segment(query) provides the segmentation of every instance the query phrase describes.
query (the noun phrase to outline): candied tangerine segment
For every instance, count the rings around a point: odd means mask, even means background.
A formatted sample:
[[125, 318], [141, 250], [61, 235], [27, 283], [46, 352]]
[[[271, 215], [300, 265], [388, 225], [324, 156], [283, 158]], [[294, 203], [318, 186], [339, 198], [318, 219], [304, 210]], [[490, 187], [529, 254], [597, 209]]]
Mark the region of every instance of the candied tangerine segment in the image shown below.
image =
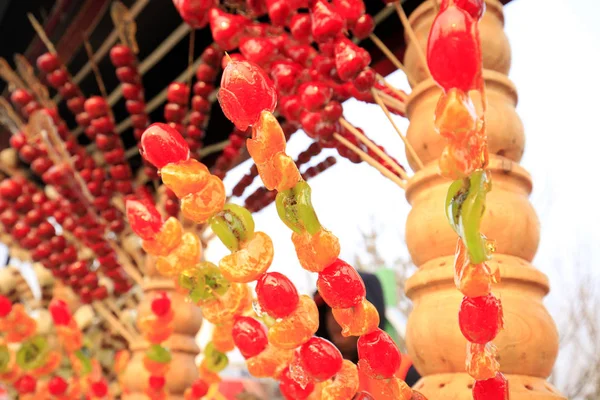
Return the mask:
[[313, 299], [306, 295], [301, 295], [296, 310], [289, 315], [270, 326], [268, 335], [270, 343], [277, 347], [285, 349], [293, 349], [304, 343], [310, 339], [318, 329], [319, 321], [319, 316], [317, 307]]
[[210, 322], [214, 324], [222, 324], [233, 319], [237, 315], [241, 315], [251, 303], [250, 290], [246, 284], [238, 283], [232, 283], [230, 288], [225, 294], [213, 300], [206, 302], [203, 307], [203, 316]]
[[358, 305], [348, 308], [335, 308], [331, 310], [336, 321], [342, 328], [342, 336], [360, 336], [371, 332], [378, 328], [380, 320], [377, 310], [374, 305], [364, 298]]
[[499, 371], [500, 366], [497, 360], [497, 349], [492, 343], [482, 344], [477, 344], [468, 342], [467, 345], [466, 372], [476, 380], [485, 380], [494, 378]]
[[192, 158], [176, 163], [168, 164], [160, 170], [161, 177], [164, 185], [173, 191], [178, 198], [182, 198], [187, 195], [195, 193], [203, 189], [210, 177], [210, 173], [207, 167], [202, 163]]
[[216, 350], [223, 353], [226, 353], [233, 350], [235, 347], [232, 334], [233, 320], [231, 320], [219, 325], [215, 325], [214, 329], [212, 333], [212, 342]]
[[170, 363], [164, 363], [152, 360], [146, 354], [143, 358], [143, 362], [144, 368], [148, 371], [151, 376], [162, 376], [166, 375], [170, 367]]
[[402, 379], [395, 377], [388, 379], [370, 379], [370, 385], [369, 387], [372, 395], [378, 400], [411, 400], [413, 391]]
[[456, 287], [464, 295], [468, 297], [478, 297], [488, 295], [491, 291], [491, 284], [494, 279], [491, 271], [489, 267], [486, 263], [476, 264], [471, 264], [466, 247], [462, 239], [458, 238], [457, 242], [454, 269], [454, 278]]
[[251, 282], [256, 280], [267, 271], [272, 262], [274, 254], [273, 244], [271, 238], [266, 234], [262, 232], [256, 232], [253, 238], [243, 243], [240, 250], [234, 252], [222, 258], [219, 264], [220, 271], [226, 279], [232, 282], [245, 283]]
[[182, 226], [178, 219], [174, 217], [170, 217], [165, 221], [160, 230], [153, 240], [142, 240], [142, 248], [149, 254], [156, 256], [165, 256], [167, 255], [180, 244], [182, 238], [183, 230]]
[[197, 235], [191, 232], [184, 233], [178, 246], [170, 253], [166, 256], [161, 256], [156, 259], [156, 269], [162, 276], [173, 277], [177, 275], [185, 269], [197, 263], [197, 262], [201, 255], [201, 246]]
[[294, 350], [290, 349], [285, 349], [279, 348], [273, 345], [269, 344], [262, 352], [257, 355], [246, 360], [246, 363], [249, 373], [256, 378], [278, 378], [292, 360], [294, 355]]
[[222, 210], [226, 199], [225, 188], [222, 181], [218, 177], [211, 175], [208, 179], [203, 189], [195, 193], [189, 194], [181, 199], [181, 210], [184, 216], [198, 224], [204, 223], [213, 215]]
[[299, 262], [304, 269], [311, 272], [321, 272], [338, 258], [340, 251], [340, 246], [338, 238], [328, 230], [322, 228], [312, 236], [306, 231], [299, 234], [295, 232], [292, 235], [292, 240], [294, 244]]
[[435, 125], [436, 129], [441, 135], [450, 140], [464, 137], [477, 132], [479, 119], [476, 112], [475, 107], [467, 94], [459, 89], [453, 88], [441, 95], [435, 110]]
[[247, 140], [247, 146], [249, 154], [257, 165], [266, 163], [271, 160], [276, 153], [285, 152], [286, 146], [286, 141], [284, 133], [279, 123], [273, 114], [267, 110], [263, 110], [259, 120], [252, 128], [252, 138]]
[[324, 386], [322, 392], [322, 400], [332, 400], [351, 399], [358, 390], [359, 386], [359, 379], [358, 370], [355, 364], [348, 360], [344, 360], [340, 371], [336, 375], [333, 381], [328, 381]]

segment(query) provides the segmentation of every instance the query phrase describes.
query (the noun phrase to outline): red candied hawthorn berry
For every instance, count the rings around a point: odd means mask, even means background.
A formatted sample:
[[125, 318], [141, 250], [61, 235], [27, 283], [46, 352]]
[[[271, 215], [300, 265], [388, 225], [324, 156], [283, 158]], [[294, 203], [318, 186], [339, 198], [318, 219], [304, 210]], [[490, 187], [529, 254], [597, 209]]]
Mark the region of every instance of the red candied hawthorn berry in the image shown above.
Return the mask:
[[205, 27], [208, 22], [210, 8], [215, 5], [215, 0], [173, 0], [175, 6], [183, 20], [194, 29], [200, 29]]
[[151, 376], [149, 379], [149, 387], [154, 390], [157, 391], [161, 390], [165, 385], [166, 381], [166, 380], [164, 376]]
[[12, 310], [12, 302], [6, 297], [2, 295], [0, 295], [0, 318], [3, 318], [10, 314]]
[[139, 80], [139, 76], [136, 69], [130, 66], [125, 66], [116, 68], [116, 73], [117, 77], [120, 82], [136, 84]]
[[359, 366], [369, 377], [376, 379], [387, 379], [393, 377], [400, 366], [401, 362], [401, 354], [390, 336], [385, 332], [378, 328], [377, 330], [362, 336], [358, 339], [357, 347], [359, 359]]
[[47, 52], [38, 57], [36, 63], [38, 68], [42, 71], [46, 73], [50, 73], [59, 68], [60, 64], [59, 60], [53, 53]]
[[301, 385], [292, 378], [289, 367], [282, 373], [280, 379], [279, 377], [280, 383], [279, 387], [286, 400], [303, 400], [307, 398], [313, 392], [314, 388], [314, 382], [309, 382], [305, 386]]
[[467, 297], [463, 298], [459, 311], [459, 324], [461, 331], [466, 339], [473, 343], [484, 344], [493, 340], [502, 328], [503, 324], [503, 313], [500, 300], [490, 293], [486, 296], [476, 297], [471, 298]]
[[262, 310], [274, 318], [284, 318], [295, 310], [299, 300], [298, 293], [293, 283], [283, 274], [276, 272], [270, 272], [263, 275], [257, 282], [256, 291], [258, 302]]
[[171, 301], [166, 293], [163, 292], [153, 299], [151, 306], [152, 311], [155, 315], [159, 316], [163, 316], [167, 314], [171, 309]]
[[267, 331], [264, 325], [252, 317], [238, 316], [235, 321], [232, 330], [232, 337], [235, 344], [245, 358], [249, 358], [257, 355], [265, 349], [268, 343]]
[[261, 66], [267, 66], [277, 55], [277, 50], [272, 41], [268, 38], [263, 38], [257, 37], [255, 38], [249, 38], [241, 41], [239, 48], [242, 55], [249, 61]]
[[67, 71], [63, 68], [60, 68], [55, 70], [49, 74], [48, 74], [46, 78], [48, 82], [51, 86], [55, 88], [59, 88], [65, 84], [68, 80], [69, 79]]
[[337, 259], [320, 273], [317, 282], [317, 287], [324, 301], [332, 308], [348, 308], [353, 307], [359, 303], [365, 298], [366, 292], [365, 286], [363, 280], [355, 269], [344, 261]]
[[56, 325], [68, 325], [71, 320], [71, 313], [69, 309], [67, 304], [62, 300], [58, 299], [53, 299], [50, 303], [48, 309], [51, 315], [53, 320]]
[[32, 376], [27, 374], [22, 376], [14, 383], [15, 389], [17, 389], [18, 393], [22, 395], [31, 393], [35, 393], [36, 388], [37, 384], [37, 379]]
[[207, 394], [209, 389], [209, 385], [203, 380], [201, 379], [197, 379], [191, 386], [191, 393], [194, 399], [200, 399]]
[[27, 91], [23, 89], [17, 89], [11, 93], [11, 100], [13, 103], [18, 105], [22, 107], [26, 105], [33, 100], [33, 98], [31, 94]]
[[135, 58], [130, 48], [124, 45], [116, 45], [111, 48], [110, 53], [110, 57], [111, 61], [114, 66], [119, 67], [130, 66], [134, 64]]
[[299, 354], [300, 362], [303, 369], [316, 381], [324, 381], [329, 379], [336, 375], [342, 367], [343, 359], [339, 350], [330, 342], [322, 338], [317, 337], [313, 337], [300, 347]]
[[23, 190], [22, 186], [16, 181], [12, 179], [7, 179], [0, 182], [0, 196], [6, 199], [14, 200], [18, 198], [21, 194]]
[[86, 100], [84, 104], [84, 108], [86, 113], [88, 114], [91, 119], [95, 119], [104, 116], [108, 114], [108, 105], [103, 97], [99, 96], [93, 96]]
[[101, 379], [102, 380], [96, 381], [91, 383], [90, 387], [93, 394], [95, 396], [99, 398], [103, 398], [108, 392], [108, 386], [105, 380]]
[[226, 51], [231, 51], [239, 45], [240, 38], [246, 27], [250, 22], [247, 18], [240, 15], [235, 15], [227, 13], [215, 7], [210, 10], [209, 16], [210, 20], [210, 26], [213, 38], [216, 44]]
[[502, 373], [498, 373], [494, 378], [486, 380], [476, 381], [473, 387], [473, 400], [509, 400], [509, 383]]
[[333, 89], [324, 82], [309, 82], [304, 84], [298, 89], [301, 96], [301, 100], [305, 108], [310, 111], [316, 111], [321, 109], [330, 101], [333, 94]]
[[355, 37], [361, 40], [365, 39], [370, 36], [374, 29], [375, 25], [373, 18], [368, 14], [364, 14], [357, 19], [352, 28], [352, 32]]
[[292, 6], [291, 1], [287, 0], [272, 0], [267, 2], [269, 18], [274, 26], [285, 26], [288, 22], [294, 10]]
[[476, 22], [467, 12], [451, 4], [436, 16], [429, 35], [427, 50], [427, 63], [432, 76], [437, 83], [446, 91], [452, 88], [457, 88], [465, 92], [477, 88], [480, 82], [481, 77], [482, 59], [480, 47], [476, 31]]
[[217, 96], [223, 111], [227, 118], [234, 123], [237, 128], [244, 131], [258, 120], [262, 111], [266, 110], [270, 112], [274, 112], [277, 101], [277, 96], [273, 82], [264, 71], [260, 67], [253, 63], [248, 61], [233, 61], [228, 64], [223, 73], [221, 83], [221, 87]]
[[287, 60], [281, 60], [273, 63], [270, 70], [271, 77], [280, 95], [284, 95], [292, 94], [295, 90], [298, 84], [304, 68], [299, 64], [295, 62]]
[[306, 13], [297, 13], [291, 18], [290, 25], [290, 30], [293, 38], [301, 42], [310, 42], [312, 33], [312, 28], [311, 15]]
[[62, 378], [59, 376], [53, 376], [48, 383], [48, 391], [54, 396], [59, 396], [63, 394], [67, 390], [68, 386], [67, 382]]
[[190, 94], [190, 90], [187, 84], [179, 82], [173, 82], [168, 86], [167, 93], [167, 100], [170, 102], [185, 106], [188, 102]]
[[366, 9], [363, 0], [333, 0], [333, 5], [338, 12], [347, 20], [350, 22], [354, 22], [365, 13]]
[[170, 163], [175, 163], [189, 159], [189, 147], [187, 143], [178, 131], [174, 128], [166, 124], [160, 123], [154, 123], [147, 128], [143, 134], [140, 142], [141, 146], [141, 152], [144, 159], [159, 169]]
[[339, 35], [344, 28], [345, 22], [342, 16], [337, 12], [333, 6], [326, 1], [322, 0], [317, 0], [313, 5], [311, 9], [311, 15], [312, 35], [316, 42], [323, 42]]
[[160, 214], [154, 205], [149, 201], [145, 200], [136, 200], [128, 199], [126, 202], [126, 215], [133, 231], [141, 238], [145, 240], [152, 240], [162, 227], [162, 219]]
[[366, 68], [362, 71], [361, 71], [353, 81], [354, 87], [360, 92], [366, 92], [370, 90], [374, 86], [376, 79], [376, 73], [370, 68]]
[[335, 42], [335, 62], [337, 71], [339, 76], [344, 82], [354, 78], [371, 63], [371, 58], [368, 52], [354, 43], [346, 37], [339, 37]]

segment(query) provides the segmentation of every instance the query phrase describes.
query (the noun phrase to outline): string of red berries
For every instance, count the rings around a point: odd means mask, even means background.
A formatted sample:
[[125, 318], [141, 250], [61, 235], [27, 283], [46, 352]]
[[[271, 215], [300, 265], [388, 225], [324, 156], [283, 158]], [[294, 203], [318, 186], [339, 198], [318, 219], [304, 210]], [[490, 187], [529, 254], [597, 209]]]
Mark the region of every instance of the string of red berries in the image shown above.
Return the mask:
[[223, 150], [216, 161], [212, 173], [220, 179], [222, 180], [231, 168], [239, 158], [241, 152], [245, 147], [245, 141], [248, 137], [245, 131], [239, 130], [235, 127], [229, 137], [229, 143]]
[[66, 68], [61, 62], [55, 54], [48, 52], [39, 56], [36, 63], [39, 70], [45, 74], [45, 78], [49, 85], [56, 89], [67, 102], [67, 106], [71, 112], [75, 115], [83, 112], [85, 99], [79, 87], [72, 80]]
[[[121, 88], [124, 95], [131, 92], [127, 85], [142, 86], [142, 79], [138, 69], [138, 60], [132, 49], [123, 44], [119, 44], [112, 47], [110, 54], [110, 59], [113, 65], [116, 69], [116, 75], [121, 84]], [[128, 113], [129, 113], [132, 124], [134, 137], [139, 142], [141, 135], [150, 122], [147, 114], [145, 110], [146, 104], [143, 91], [138, 99], [126, 99], [125, 106]], [[156, 169], [144, 161], [144, 171], [150, 179], [158, 179]]]

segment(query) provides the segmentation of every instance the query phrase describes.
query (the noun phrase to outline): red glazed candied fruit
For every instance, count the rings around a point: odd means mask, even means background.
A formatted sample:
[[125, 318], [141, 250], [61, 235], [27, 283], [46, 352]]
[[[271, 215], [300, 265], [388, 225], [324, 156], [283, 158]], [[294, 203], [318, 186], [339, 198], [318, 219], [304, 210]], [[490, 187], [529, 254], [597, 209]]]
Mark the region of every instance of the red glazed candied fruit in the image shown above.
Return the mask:
[[149, 379], [149, 387], [153, 389], [154, 390], [158, 391], [160, 390], [165, 386], [166, 380], [164, 376], [151, 376]]
[[50, 73], [59, 68], [60, 64], [59, 60], [53, 53], [47, 52], [38, 57], [36, 64], [40, 70], [46, 73]]
[[114, 45], [110, 51], [110, 58], [113, 65], [117, 67], [129, 66], [133, 64], [135, 59], [133, 54], [129, 47], [122, 45]]
[[368, 52], [345, 37], [339, 37], [335, 42], [335, 62], [337, 71], [339, 76], [344, 82], [354, 78], [365, 68], [370, 64], [371, 58]]
[[167, 295], [167, 294], [163, 292], [153, 299], [151, 306], [152, 311], [155, 315], [159, 316], [163, 316], [167, 314], [171, 309], [171, 301]]
[[126, 215], [133, 231], [141, 238], [145, 240], [152, 240], [160, 230], [162, 226], [162, 218], [156, 207], [147, 200], [130, 200], [132, 199], [126, 201]]
[[389, 335], [380, 329], [378, 329], [370, 333], [361, 336], [358, 341], [357, 346], [360, 367], [370, 377], [376, 379], [388, 379], [394, 376], [401, 363], [401, 355], [395, 344]]
[[88, 114], [91, 119], [95, 119], [104, 116], [108, 114], [108, 106], [104, 98], [100, 96], [93, 96], [86, 100], [84, 104], [84, 108], [86, 113]]
[[56, 325], [68, 325], [71, 320], [71, 313], [69, 309], [67, 304], [63, 301], [58, 299], [53, 299], [50, 303], [48, 309], [49, 310], [53, 320]]
[[3, 318], [10, 314], [12, 310], [12, 304], [10, 300], [6, 297], [2, 295], [0, 295], [0, 318]]
[[341, 370], [343, 359], [341, 353], [332, 343], [324, 339], [317, 337], [313, 337], [301, 346], [299, 352], [300, 360], [302, 368], [316, 381], [324, 381], [329, 379], [336, 375]]
[[279, 388], [282, 393], [287, 400], [304, 400], [310, 396], [314, 389], [314, 383], [310, 382], [304, 386], [301, 385], [294, 380], [291, 376], [289, 366], [282, 374], [280, 378], [280, 384]]
[[63, 394], [67, 390], [68, 386], [67, 382], [62, 378], [59, 376], [53, 376], [48, 383], [48, 391], [54, 396], [59, 396]]
[[262, 310], [274, 318], [284, 318], [295, 310], [299, 300], [297, 291], [293, 283], [283, 274], [276, 272], [270, 272], [265, 274], [258, 280], [256, 288], [257, 299]]
[[181, 105], [187, 105], [190, 94], [190, 90], [187, 84], [178, 82], [173, 82], [168, 86], [167, 93], [167, 101]]
[[265, 326], [255, 319], [250, 317], [241, 316], [236, 319], [232, 329], [232, 337], [235, 344], [245, 358], [249, 358], [257, 355], [265, 349], [268, 343], [267, 332]]
[[22, 107], [26, 105], [32, 101], [33, 99], [32, 95], [27, 91], [23, 89], [18, 89], [11, 93], [11, 101], [16, 104]]
[[241, 36], [249, 22], [248, 19], [240, 15], [229, 14], [215, 7], [210, 10], [210, 26], [214, 42], [226, 51], [230, 51], [238, 46]]
[[479, 20], [483, 15], [485, 11], [486, 6], [484, 0], [455, 0], [455, 5], [470, 14], [473, 19]]
[[502, 373], [497, 373], [496, 377], [486, 380], [476, 381], [473, 387], [473, 400], [509, 400], [509, 383]]
[[228, 64], [223, 73], [220, 89], [218, 95], [219, 102], [226, 117], [234, 123], [239, 130], [245, 131], [247, 127], [255, 123], [259, 118], [262, 111], [274, 112], [277, 100], [277, 95], [273, 83], [264, 71], [257, 65], [248, 61], [233, 61]]
[[170, 163], [174, 163], [189, 159], [189, 148], [187, 143], [178, 131], [166, 124], [160, 123], [155, 123], [148, 127], [142, 136], [141, 141], [141, 152], [144, 159], [159, 169]]
[[482, 57], [477, 32], [476, 21], [465, 11], [451, 4], [436, 16], [429, 35], [427, 51], [427, 60], [429, 69], [434, 80], [446, 91], [452, 88], [457, 88], [465, 92], [477, 88], [481, 79]]
[[474, 343], [483, 344], [492, 341], [503, 327], [503, 313], [500, 300], [490, 293], [486, 296], [470, 298], [464, 297], [459, 310], [459, 324], [461, 331], [467, 340]]
[[99, 398], [103, 398], [108, 392], [108, 387], [106, 382], [103, 379], [95, 382], [92, 382], [90, 386], [92, 391], [93, 395]]
[[37, 382], [36, 378], [30, 375], [24, 375], [18, 379], [14, 384], [15, 390], [16, 388], [19, 394], [23, 395], [31, 393], [35, 393]]
[[206, 395], [208, 393], [209, 387], [207, 383], [203, 380], [201, 379], [197, 379], [191, 386], [191, 390], [193, 398], [199, 399]]
[[347, 20], [351, 21], [355, 21], [365, 13], [365, 5], [363, 0], [333, 0], [333, 5], [338, 12]]
[[313, 5], [311, 9], [312, 35], [316, 42], [322, 42], [335, 37], [341, 32], [345, 24], [343, 17], [337, 12], [334, 6], [323, 0], [317, 0]]
[[324, 301], [332, 308], [349, 308], [358, 304], [365, 298], [366, 292], [363, 280], [355, 269], [344, 261], [338, 259], [319, 273], [317, 284], [318, 290]]
[[355, 24], [352, 28], [352, 32], [355, 37], [361, 40], [363, 40], [370, 36], [374, 29], [375, 25], [373, 18], [368, 14], [364, 14], [356, 20]]

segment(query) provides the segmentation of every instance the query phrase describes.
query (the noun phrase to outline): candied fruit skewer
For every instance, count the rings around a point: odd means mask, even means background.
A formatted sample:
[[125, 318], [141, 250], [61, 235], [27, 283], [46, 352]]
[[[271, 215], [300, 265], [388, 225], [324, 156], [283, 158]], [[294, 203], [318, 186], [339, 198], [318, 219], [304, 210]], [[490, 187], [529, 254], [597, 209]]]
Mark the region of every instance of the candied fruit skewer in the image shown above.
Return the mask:
[[[332, 308], [347, 308], [360, 304], [365, 296], [365, 288], [361, 278], [351, 266], [338, 259], [340, 248], [338, 239], [322, 227], [311, 203], [311, 188], [302, 178], [294, 162], [285, 153], [286, 141], [282, 130], [273, 114], [274, 102], [264, 102], [260, 104], [247, 104], [246, 97], [249, 93], [255, 97], [260, 93], [264, 99], [275, 98], [273, 85], [258, 66], [246, 61], [239, 62], [231, 61], [226, 67], [221, 84], [222, 95], [219, 100], [227, 117], [237, 125], [252, 125], [252, 138], [247, 141], [248, 150], [255, 163], [266, 188], [270, 190], [277, 189], [277, 212], [284, 223], [293, 231], [292, 238], [302, 267], [310, 271], [319, 273], [318, 290]], [[390, 337], [383, 331], [376, 329], [359, 337], [359, 355], [360, 363], [370, 377], [378, 379], [391, 379], [400, 365], [400, 353]], [[242, 82], [240, 76], [253, 77]], [[403, 391], [404, 395], [412, 393], [409, 389]], [[257, 82], [254, 86], [247, 82]]]
[[[482, 62], [478, 26], [478, 22], [485, 11], [484, 1], [471, 1], [450, 0], [443, 2], [432, 26], [427, 46], [427, 62], [433, 78], [443, 90], [435, 111], [435, 129], [448, 141], [440, 159], [440, 169], [443, 176], [455, 180], [449, 187], [446, 203], [446, 212], [449, 223], [459, 236], [457, 245], [455, 263], [455, 284], [464, 295], [458, 314], [459, 324], [462, 333], [468, 341], [466, 363], [466, 370], [476, 381], [472, 391], [474, 400], [494, 398], [509, 399], [508, 382], [500, 372], [495, 349], [491, 342], [503, 327], [503, 315], [501, 302], [491, 292], [491, 284], [499, 281], [498, 270], [494, 274], [486, 263], [491, 257], [494, 245], [482, 235], [480, 230], [487, 194], [491, 188], [491, 177], [483, 170], [487, 167], [488, 157], [485, 117], [486, 101], [482, 73]], [[479, 112], [473, 103], [469, 91], [478, 91], [482, 100]]]

